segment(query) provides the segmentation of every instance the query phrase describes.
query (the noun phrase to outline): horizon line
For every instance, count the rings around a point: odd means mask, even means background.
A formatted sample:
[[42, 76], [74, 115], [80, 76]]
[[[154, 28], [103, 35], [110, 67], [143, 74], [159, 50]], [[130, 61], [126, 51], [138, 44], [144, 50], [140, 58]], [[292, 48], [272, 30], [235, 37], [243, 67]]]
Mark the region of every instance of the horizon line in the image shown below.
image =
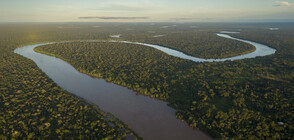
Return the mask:
[[290, 21], [282, 21], [284, 20], [279, 21], [273, 20], [275, 21], [0, 21], [0, 23], [294, 23], [294, 19], [288, 20]]

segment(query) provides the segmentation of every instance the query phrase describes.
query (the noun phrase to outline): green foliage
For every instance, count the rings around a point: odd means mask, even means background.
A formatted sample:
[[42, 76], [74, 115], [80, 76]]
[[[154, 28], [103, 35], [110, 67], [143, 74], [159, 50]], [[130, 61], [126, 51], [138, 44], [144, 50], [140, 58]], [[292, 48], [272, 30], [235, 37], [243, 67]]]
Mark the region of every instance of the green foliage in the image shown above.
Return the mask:
[[222, 58], [226, 58], [235, 56], [243, 54], [249, 53], [255, 50], [254, 46], [242, 42], [224, 38], [220, 37], [215, 34], [217, 32], [210, 31], [204, 30], [206, 31], [200, 30], [181, 30], [181, 31], [169, 33], [165, 33], [165, 36], [159, 37], [150, 37], [142, 39], [141, 40], [137, 34], [129, 34], [125, 35], [126, 39], [138, 41], [148, 43], [156, 44], [168, 47], [185, 53], [190, 55], [202, 58], [215, 58], [213, 59]]
[[[88, 103], [65, 91], [59, 87], [30, 60], [14, 53], [13, 50], [17, 47], [25, 44], [43, 41], [44, 38], [40, 39], [38, 35], [40, 35], [42, 30], [37, 27], [33, 27], [23, 24], [25, 25], [0, 25], [1, 34], [0, 35], [0, 139], [87, 139], [121, 139], [128, 135], [135, 135], [130, 128], [109, 114], [104, 112], [97, 107]], [[27, 31], [27, 27], [36, 30]], [[54, 37], [51, 33], [50, 37]]]
[[[259, 31], [258, 34], [251, 35], [249, 32], [241, 37], [250, 39], [273, 46], [279, 51], [275, 54], [270, 56], [234, 61], [230, 61], [218, 63], [197, 63], [169, 56], [157, 50], [143, 46], [128, 44], [105, 42], [95, 43], [89, 42], [60, 43], [36, 48], [36, 51], [59, 57], [67, 61], [80, 71], [88, 74], [106, 79], [108, 81], [125, 86], [139, 93], [160, 99], [168, 101], [169, 105], [178, 110], [176, 117], [185, 121], [192, 127], [198, 128], [208, 133], [215, 138], [224, 138], [239, 139], [243, 138], [254, 139], [260, 139], [264, 138], [275, 139], [292, 139], [294, 134], [293, 121], [294, 115], [293, 98], [294, 76], [293, 72], [294, 66], [294, 61], [293, 40], [287, 36], [293, 36], [293, 32], [288, 31], [276, 32], [272, 35], [264, 31]], [[284, 125], [278, 123], [283, 121]]]
[[[31, 61], [12, 52], [16, 47], [31, 43], [70, 40], [110, 39], [109, 36], [113, 34], [121, 34], [124, 39], [168, 46], [192, 55], [207, 58], [213, 58], [237, 55], [248, 51], [252, 51], [251, 47], [240, 43], [238, 48], [230, 45], [235, 43], [225, 39], [219, 38], [213, 34], [222, 30], [242, 30], [240, 34], [234, 34], [234, 36], [266, 44], [277, 49], [276, 54], [270, 56], [220, 63], [196, 63], [171, 57], [150, 48], [134, 45], [104, 43], [102, 47], [100, 43], [85, 43], [63, 44], [59, 47], [48, 46], [48, 50], [56, 52], [45, 52], [60, 57], [69, 62], [75, 67], [81, 71], [130, 88], [142, 94], [168, 101], [169, 105], [178, 110], [176, 117], [185, 121], [192, 127], [199, 128], [216, 138], [247, 139], [293, 139], [294, 129], [293, 101], [294, 66], [293, 25], [274, 25], [281, 26], [279, 31], [270, 31], [264, 27], [272, 25], [256, 24], [203, 24], [197, 23], [197, 28], [190, 28], [196, 23], [172, 25], [167, 23], [157, 23], [151, 27], [148, 23], [134, 24], [128, 23], [116, 25], [108, 23], [67, 23], [61, 24], [56, 23], [52, 24], [0, 24], [0, 122], [0, 137], [9, 139], [20, 136], [30, 138], [42, 137], [47, 138], [66, 137], [86, 139], [96, 131], [105, 138], [119, 137], [127, 133], [117, 128], [126, 128], [119, 124], [113, 130], [109, 129], [102, 111], [95, 112], [95, 107], [87, 106], [83, 102], [59, 88]], [[199, 41], [204, 40], [204, 49], [195, 40], [182, 46], [183, 40], [198, 38]], [[72, 47], [70, 56], [56, 51]], [[154, 39], [153, 35], [164, 34], [165, 36]], [[201, 53], [193, 52], [195, 46]], [[216, 51], [222, 47], [226, 48], [220, 52]], [[160, 28], [168, 24], [169, 28]], [[106, 129], [98, 129], [106, 125]], [[213, 38], [213, 43], [207, 37]], [[100, 28], [93, 28], [99, 24]], [[206, 46], [206, 42], [213, 45]], [[82, 49], [82, 45], [89, 45]], [[82, 115], [86, 120], [80, 119]], [[44, 51], [40, 46], [39, 51]], [[102, 56], [97, 57], [96, 53]]]

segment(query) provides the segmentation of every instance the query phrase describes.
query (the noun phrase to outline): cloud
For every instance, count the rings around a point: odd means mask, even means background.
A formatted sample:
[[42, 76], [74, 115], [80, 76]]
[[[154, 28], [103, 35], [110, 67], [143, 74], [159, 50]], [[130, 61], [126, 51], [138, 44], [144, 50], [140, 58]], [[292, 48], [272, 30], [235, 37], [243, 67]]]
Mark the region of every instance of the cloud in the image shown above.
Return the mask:
[[274, 6], [278, 7], [283, 6], [289, 7], [294, 6], [294, 3], [293, 3], [286, 1], [276, 1]]
[[96, 19], [111, 20], [121, 20], [119, 19], [127, 20], [142, 19], [148, 19], [148, 17], [79, 17], [79, 19]]
[[183, 21], [183, 20], [187, 21], [188, 20], [195, 20], [197, 18], [170, 18], [170, 20]]
[[200, 21], [204, 21], [213, 20], [216, 18], [183, 18], [179, 17], [181, 18], [170, 18], [170, 20], [175, 21], [196, 21], [194, 20]]
[[123, 11], [132, 12], [137, 11], [135, 12], [142, 11], [148, 11], [160, 8], [157, 6], [159, 5], [155, 5], [150, 2], [146, 1], [147, 2], [122, 2], [107, 1], [103, 2], [100, 2], [99, 5], [95, 5], [95, 7], [91, 7], [87, 9], [89, 10], [112, 11]]

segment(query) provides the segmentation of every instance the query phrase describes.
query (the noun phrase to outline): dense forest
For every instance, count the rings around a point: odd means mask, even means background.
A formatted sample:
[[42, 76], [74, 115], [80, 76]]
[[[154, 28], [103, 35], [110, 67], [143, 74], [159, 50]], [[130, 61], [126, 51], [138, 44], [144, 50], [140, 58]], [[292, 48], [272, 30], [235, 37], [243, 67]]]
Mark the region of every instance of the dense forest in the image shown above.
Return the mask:
[[[234, 36], [266, 44], [277, 49], [276, 54], [264, 57], [217, 63], [197, 63], [169, 56], [154, 49], [137, 45], [117, 43], [90, 43], [82, 42], [56, 44], [38, 47], [38, 51], [59, 57], [67, 61], [80, 71], [96, 77], [102, 77], [108, 81], [125, 86], [141, 94], [167, 101], [169, 105], [178, 110], [176, 117], [185, 121], [191, 126], [206, 132], [215, 138], [248, 139], [293, 139], [294, 129], [293, 101], [294, 73], [294, 48], [293, 43], [294, 30], [293, 25], [283, 24], [209, 24], [191, 23], [187, 24], [159, 23], [154, 24], [146, 23], [59, 23], [39, 24], [0, 24], [0, 66], [1, 70], [0, 99], [0, 137], [9, 139], [13, 138], [26, 137], [62, 138], [66, 137], [77, 138], [121, 138], [128, 134], [135, 135], [130, 129], [118, 120], [108, 120], [110, 114], [105, 113], [94, 106], [61, 89], [51, 80], [31, 61], [13, 53], [15, 48], [31, 43], [73, 40], [112, 40], [111, 35], [120, 34], [121, 38], [116, 40], [124, 40], [137, 41], [168, 46], [192, 55], [207, 58], [212, 58], [232, 56], [252, 50], [252, 46], [219, 38], [214, 33], [224, 30], [235, 31], [241, 31], [241, 34], [234, 34]], [[174, 45], [190, 37], [198, 40], [206, 40], [208, 44], [221, 44], [201, 48], [205, 42], [192, 41], [184, 47]], [[273, 26], [279, 26], [281, 30], [275, 31], [267, 30]], [[199, 55], [192, 46], [205, 50]], [[225, 48], [220, 52], [213, 47]], [[215, 38], [213, 43], [207, 38]], [[166, 41], [159, 42], [164, 36]], [[195, 38], [189, 35], [195, 32]], [[157, 38], [153, 37], [157, 35], [165, 35]], [[230, 44], [235, 44], [242, 47], [231, 46]]]
[[198, 128], [208, 133], [215, 138], [225, 138], [240, 139], [245, 137], [256, 139], [266, 138], [277, 139], [292, 139], [294, 130], [293, 125], [293, 92], [294, 83], [293, 79], [294, 75], [293, 70], [294, 63], [293, 50], [293, 35], [290, 31], [269, 33], [260, 29], [258, 32], [251, 36], [249, 32], [245, 34], [237, 35], [243, 38], [267, 44], [274, 47], [278, 50], [277, 54], [269, 56], [235, 61], [228, 61], [220, 63], [197, 63], [169, 56], [155, 49], [142, 46], [129, 44], [104, 42], [100, 43], [87, 42], [63, 43], [48, 45], [36, 48], [36, 51], [59, 57], [67, 61], [80, 71], [93, 76], [101, 77], [110, 82], [125, 86], [139, 93], [163, 100], [168, 101], [169, 105], [177, 109], [177, 118], [184, 120], [189, 123], [191, 127]]
[[[0, 25], [0, 70], [0, 139], [35, 139], [39, 138], [46, 139], [116, 139], [122, 139], [127, 136], [136, 137], [140, 139], [131, 129], [122, 122], [111, 115], [102, 111], [98, 107], [79, 98], [67, 92], [59, 87], [29, 59], [25, 59], [21, 56], [13, 53], [13, 50], [17, 47], [26, 44], [42, 41], [35, 33], [40, 30], [28, 25]], [[26, 27], [36, 30], [28, 31]]]
[[181, 51], [192, 56], [203, 58], [215, 58], [213, 59], [222, 58], [226, 58], [235, 56], [243, 54], [249, 53], [255, 50], [254, 46], [242, 42], [224, 38], [217, 36], [215, 31], [184, 30], [182, 31], [174, 32], [170, 33], [166, 33], [162, 36], [158, 35], [160, 37], [153, 36], [145, 38], [141, 38], [136, 34], [128, 34], [124, 35], [124, 38], [129, 40], [155, 44], [164, 46]]

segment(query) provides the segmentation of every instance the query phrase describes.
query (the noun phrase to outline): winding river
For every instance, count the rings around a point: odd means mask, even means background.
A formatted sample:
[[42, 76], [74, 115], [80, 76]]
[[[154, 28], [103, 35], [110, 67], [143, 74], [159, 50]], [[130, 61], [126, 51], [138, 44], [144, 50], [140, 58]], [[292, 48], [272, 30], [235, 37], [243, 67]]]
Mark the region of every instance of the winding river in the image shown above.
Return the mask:
[[[131, 127], [136, 132], [145, 139], [150, 140], [160, 140], [164, 139], [173, 140], [183, 139], [187, 140], [192, 139], [212, 139], [202, 132], [191, 128], [186, 123], [176, 119], [175, 115], [176, 111], [168, 106], [166, 102], [140, 95], [138, 95], [133, 91], [121, 86], [106, 82], [106, 80], [94, 78], [79, 72], [76, 69], [66, 62], [58, 58], [34, 52], [33, 48], [44, 45], [57, 43], [53, 42], [51, 43], [46, 43], [30, 45], [15, 49], [14, 52], [34, 61], [40, 69], [44, 72], [56, 83], [62, 88], [99, 106], [104, 111], [112, 113], [115, 116]], [[136, 42], [120, 41], [115, 41], [117, 42], [130, 43], [142, 45], [154, 48], [173, 56], [198, 62], [207, 62], [218, 61], [235, 60], [247, 58], [253, 58], [257, 56], [266, 56], [275, 53], [275, 50], [264, 45], [250, 41], [234, 38], [225, 34], [216, 34], [219, 36], [252, 44], [256, 47], [255, 51], [251, 53], [230, 58], [220, 59], [205, 59], [189, 56], [181, 52], [157, 45]]]

